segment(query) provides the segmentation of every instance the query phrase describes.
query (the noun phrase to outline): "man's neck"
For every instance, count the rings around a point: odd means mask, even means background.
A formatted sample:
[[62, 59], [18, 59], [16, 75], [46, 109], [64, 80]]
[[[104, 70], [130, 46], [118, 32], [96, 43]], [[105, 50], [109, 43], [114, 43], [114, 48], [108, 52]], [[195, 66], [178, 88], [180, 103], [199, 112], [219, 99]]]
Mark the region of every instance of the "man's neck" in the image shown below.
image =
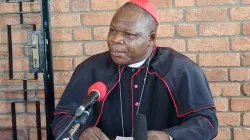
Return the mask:
[[139, 62], [132, 64], [128, 65], [128, 67], [134, 68], [138, 68], [144, 64], [144, 63], [151, 54], [153, 51], [154, 47], [152, 47], [148, 52], [148, 53], [147, 57], [143, 60]]
[[128, 65], [128, 67], [134, 68], [138, 68], [143, 65], [143, 64], [146, 60], [147, 58], [139, 62], [132, 64]]

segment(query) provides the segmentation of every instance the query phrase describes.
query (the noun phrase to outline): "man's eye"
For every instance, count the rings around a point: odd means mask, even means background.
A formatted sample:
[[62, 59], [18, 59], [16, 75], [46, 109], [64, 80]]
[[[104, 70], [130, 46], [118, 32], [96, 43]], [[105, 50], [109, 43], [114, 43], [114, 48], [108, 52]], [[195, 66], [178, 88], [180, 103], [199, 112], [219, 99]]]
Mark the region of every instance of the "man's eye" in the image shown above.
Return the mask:
[[127, 33], [126, 34], [127, 36], [131, 36], [132, 37], [137, 36], [135, 34]]
[[110, 27], [110, 32], [115, 32], [115, 30], [111, 28]]

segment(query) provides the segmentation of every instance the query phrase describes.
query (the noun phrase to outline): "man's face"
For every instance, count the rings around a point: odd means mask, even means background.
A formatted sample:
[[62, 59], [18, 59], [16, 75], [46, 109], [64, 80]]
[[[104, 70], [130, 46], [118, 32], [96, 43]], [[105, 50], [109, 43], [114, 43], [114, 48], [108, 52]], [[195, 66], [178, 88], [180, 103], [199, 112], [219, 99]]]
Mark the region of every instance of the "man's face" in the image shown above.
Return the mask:
[[126, 8], [120, 8], [114, 16], [111, 23], [110, 28], [107, 39], [107, 41], [110, 53], [113, 60], [116, 64], [125, 65], [132, 64], [143, 60], [149, 55], [152, 50], [152, 46], [149, 47], [150, 37], [150, 33], [148, 27], [148, 23], [145, 18], [140, 18], [144, 15], [143, 14], [142, 12], [137, 12], [133, 10], [130, 10]]

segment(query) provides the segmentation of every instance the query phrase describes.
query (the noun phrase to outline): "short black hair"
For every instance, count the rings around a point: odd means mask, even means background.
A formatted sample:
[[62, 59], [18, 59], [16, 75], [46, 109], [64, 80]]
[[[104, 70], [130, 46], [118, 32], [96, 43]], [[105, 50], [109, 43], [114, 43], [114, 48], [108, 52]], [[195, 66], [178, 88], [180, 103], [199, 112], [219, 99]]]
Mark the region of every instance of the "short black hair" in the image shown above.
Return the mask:
[[143, 17], [146, 21], [148, 24], [150, 30], [150, 34], [151, 32], [155, 32], [157, 31], [157, 27], [158, 25], [156, 21], [152, 15], [147, 12], [147, 11], [136, 5], [128, 2], [124, 4], [121, 8], [128, 8], [129, 10], [133, 10], [137, 12], [141, 12], [143, 13]]

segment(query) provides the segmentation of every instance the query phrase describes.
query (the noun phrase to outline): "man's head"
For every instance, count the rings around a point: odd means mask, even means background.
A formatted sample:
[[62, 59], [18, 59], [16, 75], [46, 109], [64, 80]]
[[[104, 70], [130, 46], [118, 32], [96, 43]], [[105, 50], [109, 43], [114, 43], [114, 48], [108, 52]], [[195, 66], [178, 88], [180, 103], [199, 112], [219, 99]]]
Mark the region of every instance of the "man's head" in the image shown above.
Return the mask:
[[118, 9], [113, 18], [111, 22], [110, 28], [107, 40], [109, 49], [114, 62], [121, 65], [126, 65], [138, 62], [143, 60], [148, 57], [151, 53], [154, 47], [157, 28], [157, 23], [154, 17], [149, 13], [145, 10], [138, 6], [129, 2]]

